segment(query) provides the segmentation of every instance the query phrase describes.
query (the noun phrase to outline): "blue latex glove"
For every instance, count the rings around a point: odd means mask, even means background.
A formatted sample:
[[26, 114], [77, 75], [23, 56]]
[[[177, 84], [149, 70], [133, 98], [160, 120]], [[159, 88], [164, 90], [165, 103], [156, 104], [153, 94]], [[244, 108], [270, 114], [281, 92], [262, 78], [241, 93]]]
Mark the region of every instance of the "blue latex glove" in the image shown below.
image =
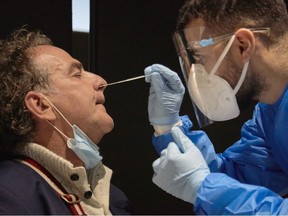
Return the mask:
[[145, 76], [146, 75], [154, 74], [153, 75], [146, 77], [145, 81], [151, 84], [148, 104], [148, 108], [149, 120], [152, 125], [172, 125], [176, 123], [180, 120], [179, 113], [180, 108], [183, 98], [185, 91], [185, 89], [178, 75], [165, 66], [159, 64], [155, 64], [144, 69]]
[[208, 167], [201, 153], [196, 146], [192, 143], [190, 139], [184, 135], [182, 131], [177, 127], [172, 127], [172, 134], [176, 143], [171, 142], [166, 149], [161, 152], [161, 157], [155, 161], [154, 161], [153, 165], [154, 175], [152, 181], [158, 186], [165, 191], [171, 194], [176, 197], [188, 202], [194, 204], [197, 196], [197, 191], [199, 187], [210, 172]]

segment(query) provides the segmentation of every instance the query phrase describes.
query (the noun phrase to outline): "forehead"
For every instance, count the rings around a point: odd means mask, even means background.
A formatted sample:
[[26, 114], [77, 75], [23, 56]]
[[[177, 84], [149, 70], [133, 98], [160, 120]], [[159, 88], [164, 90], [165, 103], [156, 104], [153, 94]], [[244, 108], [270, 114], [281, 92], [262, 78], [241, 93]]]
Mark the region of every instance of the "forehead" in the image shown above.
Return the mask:
[[71, 63], [75, 61], [67, 52], [60, 48], [54, 46], [46, 45], [39, 45], [41, 46], [34, 47], [33, 50], [33, 56], [35, 61], [38, 65], [42, 65], [47, 67], [50, 69], [60, 69], [66, 67], [68, 67]]
[[187, 41], [197, 41], [211, 37], [211, 29], [208, 28], [205, 24], [204, 20], [200, 18], [196, 18], [198, 19], [193, 19], [187, 24], [183, 30], [183, 32]]

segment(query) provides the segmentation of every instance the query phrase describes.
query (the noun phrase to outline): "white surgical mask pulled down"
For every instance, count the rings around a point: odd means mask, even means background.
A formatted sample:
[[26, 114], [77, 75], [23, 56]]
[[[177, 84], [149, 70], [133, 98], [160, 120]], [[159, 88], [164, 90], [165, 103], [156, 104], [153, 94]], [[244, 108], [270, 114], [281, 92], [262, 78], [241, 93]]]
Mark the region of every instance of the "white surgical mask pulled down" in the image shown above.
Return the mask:
[[86, 168], [88, 169], [92, 168], [98, 164], [102, 159], [102, 157], [99, 152], [99, 148], [76, 124], [72, 125], [58, 109], [43, 95], [42, 95], [45, 100], [56, 110], [59, 114], [71, 127], [73, 131], [73, 138], [68, 137], [61, 131], [50, 122], [48, 121], [49, 124], [63, 136], [67, 139], [67, 144], [68, 148], [72, 150], [84, 163]]
[[243, 68], [242, 73], [238, 82], [234, 89], [230, 86], [228, 82], [215, 74], [231, 46], [235, 38], [235, 35], [233, 35], [214, 66], [209, 74], [205, 68], [202, 64], [192, 64], [190, 71], [189, 77], [187, 82], [187, 86], [190, 94], [194, 102], [201, 112], [210, 119], [214, 121], [223, 121], [232, 119], [238, 116], [240, 112], [237, 101], [235, 96], [242, 84], [246, 75], [249, 63], [249, 61], [245, 63]]

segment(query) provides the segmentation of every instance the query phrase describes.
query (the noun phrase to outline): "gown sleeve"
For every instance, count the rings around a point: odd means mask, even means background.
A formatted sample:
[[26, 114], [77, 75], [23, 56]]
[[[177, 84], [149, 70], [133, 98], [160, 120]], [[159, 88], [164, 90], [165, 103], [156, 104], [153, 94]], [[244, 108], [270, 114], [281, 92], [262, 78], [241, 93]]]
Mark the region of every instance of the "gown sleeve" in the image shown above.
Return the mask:
[[[265, 105], [264, 107], [257, 105], [252, 118], [244, 124], [241, 130], [241, 139], [228, 148], [225, 152], [216, 154], [212, 143], [204, 131], [197, 130], [191, 131], [192, 124], [187, 115], [181, 117], [183, 123], [182, 130], [198, 148], [201, 152], [210, 169], [211, 172], [219, 172], [224, 173], [233, 178], [243, 183], [253, 184], [266, 187], [282, 195], [287, 194], [288, 192], [288, 177], [287, 175], [275, 160], [275, 155], [271, 148], [271, 145], [264, 129], [269, 121], [263, 118], [264, 112], [267, 119], [267, 112]], [[153, 137], [152, 141], [155, 148], [159, 153], [166, 148], [169, 143], [173, 141], [172, 133], [168, 133], [157, 137]]]
[[196, 214], [219, 215], [257, 215], [255, 214], [264, 215], [288, 215], [288, 199], [284, 199], [280, 196], [268, 189], [264, 187], [252, 185], [244, 184], [237, 181], [231, 178], [224, 174], [220, 173], [210, 173], [201, 185], [198, 190], [197, 197], [194, 207], [194, 211]]
[[[263, 117], [264, 113], [267, 118], [267, 112], [264, 112], [260, 105], [258, 104], [255, 109], [253, 118], [244, 124], [241, 130], [241, 139], [234, 144], [221, 154], [217, 154], [218, 160], [218, 172], [224, 173], [233, 178], [243, 183], [252, 184], [266, 187], [282, 195], [287, 194], [288, 176], [276, 160], [275, 150], [273, 151], [271, 142], [272, 138], [268, 136], [265, 130], [267, 130], [267, 122]], [[272, 134], [272, 127], [270, 131]]]

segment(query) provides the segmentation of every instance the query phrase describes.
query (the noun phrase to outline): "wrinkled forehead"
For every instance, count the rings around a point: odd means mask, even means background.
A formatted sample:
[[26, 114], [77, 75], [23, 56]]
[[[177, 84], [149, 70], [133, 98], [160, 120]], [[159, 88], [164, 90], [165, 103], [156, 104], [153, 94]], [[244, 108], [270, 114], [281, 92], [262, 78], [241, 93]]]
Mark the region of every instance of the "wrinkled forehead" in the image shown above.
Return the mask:
[[50, 69], [60, 69], [67, 66], [67, 64], [74, 60], [73, 59], [66, 51], [65, 51], [60, 48], [54, 46], [46, 45], [41, 45], [33, 48], [32, 53], [33, 51], [33, 56], [34, 62], [40, 65], [48, 67]]
[[48, 45], [40, 45], [32, 48], [33, 49], [32, 53], [33, 52], [35, 57], [44, 56], [54, 56], [55, 58], [64, 59], [70, 59], [72, 58], [67, 52], [60, 48], [54, 46]]

